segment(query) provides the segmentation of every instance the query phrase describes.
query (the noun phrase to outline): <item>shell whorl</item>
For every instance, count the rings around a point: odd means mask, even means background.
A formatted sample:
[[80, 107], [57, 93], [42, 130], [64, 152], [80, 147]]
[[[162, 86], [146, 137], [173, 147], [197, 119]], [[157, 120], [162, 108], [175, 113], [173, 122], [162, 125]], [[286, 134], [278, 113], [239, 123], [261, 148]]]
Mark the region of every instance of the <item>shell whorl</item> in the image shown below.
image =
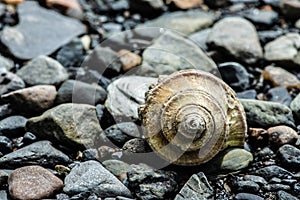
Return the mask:
[[241, 105], [237, 99], [232, 89], [221, 80], [208, 73], [196, 70], [184, 70], [173, 74], [165, 78], [149, 90], [146, 95], [145, 103], [140, 112], [145, 135], [148, 142], [152, 149], [159, 155], [170, 162], [181, 165], [197, 165], [206, 162], [212, 158], [221, 150], [228, 146], [243, 146], [246, 130], [246, 123], [245, 114]]

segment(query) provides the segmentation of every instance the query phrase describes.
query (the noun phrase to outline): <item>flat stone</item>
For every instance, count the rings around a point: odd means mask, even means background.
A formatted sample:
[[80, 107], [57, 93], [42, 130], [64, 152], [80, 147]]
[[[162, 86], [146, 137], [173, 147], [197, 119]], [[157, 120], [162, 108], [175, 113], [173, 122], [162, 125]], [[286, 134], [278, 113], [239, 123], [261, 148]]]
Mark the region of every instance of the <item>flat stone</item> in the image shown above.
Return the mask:
[[13, 199], [18, 199], [22, 200], [33, 199], [41, 199], [48, 198], [52, 196], [56, 193], [63, 188], [63, 183], [60, 179], [44, 168], [39, 166], [28, 166], [26, 167], [19, 168], [13, 171], [8, 180], [9, 186], [9, 192]]
[[27, 120], [25, 117], [17, 115], [13, 116], [11, 116], [4, 119], [0, 121], [0, 133], [11, 138], [23, 136], [23, 135], [25, 132], [25, 125], [27, 121]]
[[272, 11], [266, 10], [260, 10], [256, 8], [252, 9], [250, 9], [242, 12], [241, 15], [243, 16], [254, 23], [254, 24], [265, 25], [270, 26], [277, 22], [279, 20], [279, 16], [277, 12], [270, 10]]
[[196, 199], [205, 199], [209, 200], [209, 199], [213, 200], [214, 198], [214, 191], [213, 189], [208, 182], [208, 181], [204, 173], [202, 172], [200, 172], [200, 173], [192, 175], [180, 191], [176, 196], [174, 200]]
[[263, 57], [263, 53], [255, 27], [250, 22], [245, 19], [238, 17], [227, 17], [219, 21], [213, 26], [211, 34], [209, 35], [207, 43], [211, 46], [221, 50], [239, 60], [248, 64], [252, 64], [255, 63]]
[[282, 0], [280, 4], [280, 7], [283, 13], [287, 18], [295, 20], [300, 18], [300, 1], [298, 0]]
[[290, 172], [278, 166], [274, 165], [270, 166], [268, 166], [257, 170], [253, 173], [264, 178], [268, 181], [272, 178], [274, 177], [283, 178], [289, 178], [293, 176], [294, 175]]
[[250, 90], [246, 90], [242, 92], [237, 92], [237, 97], [240, 99], [256, 99], [257, 94], [256, 90], [252, 89]]
[[298, 138], [298, 133], [293, 129], [287, 126], [274, 126], [276, 127], [272, 127], [267, 130], [269, 137], [269, 142], [273, 145], [279, 147], [277, 146], [281, 146], [285, 144], [295, 144]]
[[65, 186], [63, 190], [66, 194], [73, 195], [78, 194], [84, 192], [92, 192], [98, 195], [102, 198], [109, 197], [114, 197], [118, 196], [131, 197], [131, 193], [117, 178], [106, 169], [98, 162], [94, 161], [86, 161], [74, 167], [64, 180]]
[[175, 33], [168, 31], [164, 33], [154, 41], [154, 44], [145, 49], [142, 56], [143, 60], [143, 65], [149, 65], [154, 72], [158, 75], [167, 75], [180, 70], [187, 69], [197, 69], [209, 72], [211, 72], [217, 69], [217, 66], [195, 43]]
[[288, 169], [290, 169], [296, 171], [299, 169], [300, 165], [300, 150], [292, 145], [287, 144], [279, 148], [278, 153], [280, 159], [283, 165]]
[[17, 167], [19, 167], [27, 165], [38, 165], [46, 167], [53, 167], [58, 164], [62, 164], [69, 163], [70, 161], [69, 157], [60, 151], [53, 147], [49, 141], [40, 141], [24, 147], [6, 155], [0, 158], [0, 165], [9, 169], [14, 169]]
[[100, 143], [101, 143], [100, 136], [103, 131], [100, 126], [97, 116], [96, 109], [94, 106], [83, 104], [76, 104], [68, 103], [66, 104], [62, 104], [44, 112], [41, 116], [35, 117], [29, 119], [26, 125], [26, 130], [33, 133], [40, 138], [44, 138], [57, 142], [76, 148], [82, 148], [84, 144], [85, 148], [91, 148]]
[[67, 72], [61, 64], [55, 60], [49, 57], [45, 56], [38, 56], [30, 61], [27, 65], [23, 66], [20, 70], [17, 71], [17, 75], [21, 77], [24, 81], [27, 84], [31, 86], [36, 85], [58, 85], [62, 82], [66, 80], [67, 80], [68, 76]]
[[243, 192], [250, 193], [254, 193], [254, 194], [258, 192], [260, 188], [260, 186], [256, 183], [252, 181], [238, 181], [233, 185], [232, 189], [236, 191], [237, 192]]
[[277, 63], [281, 66], [285, 68], [288, 67], [300, 67], [299, 51], [300, 45], [300, 35], [297, 33], [288, 33], [266, 44], [264, 48], [265, 52], [264, 56], [266, 60]]
[[66, 80], [60, 87], [57, 94], [56, 102], [57, 104], [68, 103], [79, 103], [84, 104], [95, 105], [99, 103], [103, 103], [105, 101], [107, 94], [105, 90], [100, 86], [95, 84], [90, 84], [79, 81], [73, 80]]
[[145, 94], [148, 90], [150, 85], [157, 82], [157, 79], [155, 78], [136, 76], [124, 76], [111, 83], [108, 87], [108, 95], [105, 104], [106, 107], [110, 113], [116, 121], [123, 121], [122, 118], [138, 119], [138, 106], [144, 104]]
[[26, 1], [18, 6], [18, 10], [17, 10], [20, 21], [18, 25], [11, 27], [8, 26], [3, 29], [1, 36], [1, 42], [8, 47], [9, 51], [16, 57], [20, 59], [31, 59], [36, 57], [40, 55], [48, 55], [52, 53], [60, 47], [69, 42], [76, 36], [81, 34], [85, 32], [85, 27], [78, 21], [72, 18], [65, 17], [57, 12], [39, 6], [38, 2], [30, 1]]
[[269, 127], [279, 125], [285, 125], [295, 127], [292, 111], [288, 107], [283, 105], [279, 103], [265, 101], [255, 100], [242, 99], [240, 100], [245, 110], [247, 118], [247, 121], [250, 126], [256, 126], [258, 125], [264, 127]]
[[274, 184], [269, 184], [264, 186], [263, 189], [267, 191], [274, 191], [272, 192], [281, 190], [290, 191], [291, 189], [292, 188], [288, 185], [280, 184], [281, 183], [276, 183]]
[[49, 85], [38, 85], [36, 86], [30, 87], [23, 89], [17, 90], [1, 96], [1, 97], [5, 102], [10, 103], [14, 110], [18, 111], [22, 113], [40, 113], [52, 107], [53, 104], [57, 94], [55, 86]]
[[[196, 32], [208, 27], [212, 24], [215, 17], [212, 13], [205, 12], [200, 10], [191, 10], [187, 11], [179, 11], [166, 14], [159, 17], [155, 19], [147, 21], [146, 23], [137, 26], [137, 28], [139, 28], [156, 27], [168, 29], [178, 32], [185, 35], [189, 35]], [[143, 35], [152, 37], [151, 31], [147, 33], [143, 32]]]
[[261, 186], [262, 186], [268, 183], [267, 182], [263, 177], [262, 177], [254, 175], [245, 175], [243, 178], [243, 180], [248, 181], [252, 181], [260, 185]]
[[265, 199], [257, 195], [249, 193], [238, 193], [235, 197], [236, 200], [263, 200]]

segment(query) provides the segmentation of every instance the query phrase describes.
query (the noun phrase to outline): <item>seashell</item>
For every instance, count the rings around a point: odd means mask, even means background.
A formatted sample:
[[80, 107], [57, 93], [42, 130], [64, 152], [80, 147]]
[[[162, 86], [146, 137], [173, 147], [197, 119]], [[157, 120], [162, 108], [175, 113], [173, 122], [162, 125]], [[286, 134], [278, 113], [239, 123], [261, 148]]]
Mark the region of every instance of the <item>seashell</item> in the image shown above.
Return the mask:
[[146, 94], [145, 103], [139, 109], [139, 113], [142, 123], [146, 139], [150, 146], [159, 156], [168, 161], [178, 165], [197, 165], [205, 163], [213, 158], [219, 152], [228, 147], [237, 146], [243, 146], [247, 130], [246, 117], [244, 110], [235, 93], [232, 89], [221, 80], [209, 73], [192, 69], [177, 72], [168, 76], [160, 77], [157, 84], [152, 86]]

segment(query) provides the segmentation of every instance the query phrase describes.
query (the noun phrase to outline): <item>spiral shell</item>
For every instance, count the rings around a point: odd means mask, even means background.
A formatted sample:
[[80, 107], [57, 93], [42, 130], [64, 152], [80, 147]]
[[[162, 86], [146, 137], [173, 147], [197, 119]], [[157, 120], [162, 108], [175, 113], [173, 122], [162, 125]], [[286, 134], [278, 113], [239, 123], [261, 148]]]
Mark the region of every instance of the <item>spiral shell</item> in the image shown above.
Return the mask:
[[153, 150], [164, 159], [178, 165], [198, 165], [206, 162], [213, 158], [218, 152], [230, 146], [243, 146], [247, 128], [245, 113], [233, 90], [220, 79], [208, 73], [196, 70], [184, 70], [163, 78], [146, 93], [145, 105], [141, 106], [139, 110], [146, 139]]

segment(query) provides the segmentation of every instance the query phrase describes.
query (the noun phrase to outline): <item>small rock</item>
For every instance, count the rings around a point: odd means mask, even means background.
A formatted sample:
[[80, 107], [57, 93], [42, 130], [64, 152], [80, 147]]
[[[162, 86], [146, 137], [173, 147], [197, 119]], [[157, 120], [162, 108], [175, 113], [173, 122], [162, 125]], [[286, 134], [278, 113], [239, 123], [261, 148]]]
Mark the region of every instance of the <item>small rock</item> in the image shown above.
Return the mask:
[[284, 191], [281, 190], [277, 192], [277, 194], [278, 200], [298, 200], [298, 198]]
[[284, 67], [298, 67], [300, 66], [300, 62], [298, 58], [298, 54], [300, 45], [300, 35], [297, 33], [288, 33], [266, 44], [264, 48], [265, 52], [265, 56], [264, 54], [265, 59], [271, 62], [275, 62]]
[[144, 104], [145, 94], [151, 84], [156, 83], [158, 79], [154, 78], [137, 76], [125, 76], [116, 80], [108, 86], [108, 95], [105, 104], [106, 107], [112, 116], [114, 117], [115, 121], [125, 121], [121, 118], [129, 118], [129, 120], [134, 119], [138, 119], [138, 106]]
[[268, 166], [257, 170], [254, 172], [256, 175], [264, 177], [267, 181], [274, 177], [283, 178], [289, 178], [293, 176], [294, 175], [290, 172], [278, 166], [274, 165], [270, 166]]
[[[178, 8], [183, 9], [188, 9], [192, 8], [199, 7], [203, 4], [203, 0], [172, 0], [172, 1]], [[171, 2], [170, 0], [168, 1]]]
[[0, 133], [11, 138], [23, 136], [23, 135], [25, 132], [25, 125], [27, 121], [27, 120], [25, 117], [21, 116], [10, 116], [0, 121]]
[[300, 94], [298, 94], [293, 100], [290, 105], [290, 107], [294, 114], [299, 118], [300, 118]]
[[226, 62], [228, 63], [223, 63], [218, 66], [218, 68], [221, 74], [222, 78], [222, 80], [226, 82], [228, 84], [236, 91], [242, 91], [246, 89], [250, 86], [249, 79], [250, 76], [245, 67], [238, 63], [232, 62]]
[[208, 36], [209, 36], [211, 32], [211, 28], [207, 28], [207, 29], [202, 30], [198, 32], [194, 33], [189, 36], [189, 39], [196, 43], [200, 48], [204, 50], [208, 50], [208, 48], [206, 44]]
[[81, 163], [73, 168], [70, 173], [66, 176], [65, 181], [65, 186], [63, 190], [66, 194], [73, 195], [78, 194], [84, 192], [91, 192], [96, 193], [99, 197], [103, 198], [108, 197], [114, 197], [118, 196], [131, 197], [131, 193], [118, 179], [107, 170], [99, 163], [95, 161], [87, 161], [82, 163]]
[[31, 59], [36, 57], [40, 55], [48, 55], [52, 53], [56, 50], [61, 46], [67, 43], [72, 40], [75, 36], [79, 35], [85, 32], [85, 27], [78, 21], [74, 19], [66, 17], [52, 10], [46, 9], [40, 6], [39, 6], [38, 2], [30, 1], [26, 1], [18, 6], [18, 14], [20, 23], [16, 26], [11, 27], [7, 25], [2, 32], [1, 36], [1, 40], [3, 44], [7, 46], [10, 52], [16, 57], [20, 59]]
[[261, 197], [253, 194], [247, 193], [239, 193], [235, 196], [235, 200], [263, 200], [265, 199]]
[[240, 99], [256, 99], [257, 94], [256, 90], [252, 89], [250, 90], [246, 90], [242, 92], [237, 92], [237, 97]]
[[221, 49], [230, 55], [234, 57], [239, 60], [248, 64], [252, 64], [256, 62], [264, 56], [262, 50], [255, 27], [251, 23], [245, 19], [237, 17], [229, 17], [223, 19], [219, 21], [213, 26], [211, 34], [210, 34], [207, 42], [210, 46]]
[[290, 19], [295, 20], [300, 18], [300, 2], [297, 0], [282, 0], [280, 4], [281, 9], [283, 13], [286, 17]]
[[13, 171], [8, 180], [9, 186], [9, 192], [11, 196], [15, 199], [25, 200], [28, 199], [42, 199], [47, 198], [52, 196], [63, 188], [63, 182], [58, 178], [46, 169], [39, 166], [29, 166], [25, 167], [19, 168]]
[[254, 8], [255, 9], [250, 9], [242, 12], [241, 15], [254, 23], [260, 25], [264, 25], [271, 26], [279, 20], [279, 17], [277, 12], [270, 10], [272, 11], [261, 10]]
[[294, 88], [300, 88], [300, 82], [298, 78], [293, 74], [283, 69], [283, 68], [271, 66], [269, 66], [265, 68], [262, 74], [262, 77], [266, 80], [271, 81], [274, 86], [283, 86], [289, 89]]
[[290, 169], [296, 171], [299, 169], [300, 165], [300, 150], [297, 148], [291, 145], [290, 145], [287, 144], [279, 148], [278, 153], [278, 154], [283, 166], [284, 166], [288, 169]]
[[152, 151], [145, 139], [139, 138], [135, 138], [128, 141], [123, 145], [122, 149], [125, 151], [133, 153], [145, 153], [150, 152]]
[[283, 125], [282, 124], [290, 126], [295, 127], [294, 121], [293, 117], [292, 112], [288, 107], [283, 105], [279, 103], [271, 102], [256, 100], [241, 99], [240, 101], [244, 107], [246, 113], [247, 119], [248, 124], [251, 126], [256, 126], [258, 125], [263, 127], [267, 127], [279, 125]]
[[23, 80], [18, 76], [17, 75], [10, 72], [3, 72], [2, 74], [0, 69], [0, 95], [2, 95], [16, 90], [25, 88], [25, 84]]
[[102, 165], [109, 171], [114, 175], [119, 178], [119, 180], [123, 182], [125, 178], [124, 177], [128, 178], [127, 177], [127, 172], [129, 171], [130, 167], [130, 165], [122, 161], [118, 160], [106, 160], [102, 162]]
[[[5, 172], [2, 170], [0, 170], [0, 185], [2, 186], [7, 184], [9, 182], [7, 182], [9, 175]], [[1, 194], [0, 196], [1, 198]]]
[[92, 160], [96, 160], [99, 159], [99, 154], [97, 149], [93, 149], [89, 148], [91, 149], [87, 149], [82, 152], [82, 156], [84, 161]]
[[70, 80], [66, 80], [60, 87], [57, 94], [56, 102], [57, 104], [70, 103], [79, 103], [84, 104], [95, 105], [99, 103], [103, 103], [105, 101], [107, 93], [106, 92], [101, 86], [88, 84], [80, 81]]
[[0, 136], [0, 152], [2, 153], [6, 153], [11, 151], [12, 149], [12, 141], [10, 139], [5, 136]]
[[157, 170], [155, 170], [144, 164], [140, 164], [138, 165], [131, 165], [131, 167], [127, 174], [128, 177], [129, 187], [136, 195], [140, 199], [168, 199], [174, 197], [176, 191], [178, 186], [174, 178], [174, 174]]
[[56, 97], [57, 92], [55, 87], [51, 85], [37, 85], [39, 86], [35, 86], [19, 90], [17, 90], [1, 96], [1, 97], [5, 102], [10, 103], [10, 104], [13, 108], [14, 109], [22, 113], [40, 113], [52, 107], [53, 104]]
[[135, 54], [130, 51], [123, 49], [119, 51], [118, 54], [120, 56], [120, 60], [122, 64], [122, 69], [124, 72], [128, 72], [129, 71], [135, 67], [140, 65], [142, 61], [142, 59], [139, 55]]
[[60, 63], [53, 59], [49, 57], [45, 56], [40, 56], [32, 60], [18, 71], [17, 70], [17, 75], [21, 77], [24, 81], [27, 84], [31, 86], [36, 85], [58, 85], [62, 82], [66, 80], [68, 78], [68, 74], [64, 68]]
[[109, 84], [110, 84], [110, 80], [105, 77], [99, 73], [99, 72], [95, 70], [91, 70], [80, 68], [79, 69], [76, 73], [75, 79], [78, 81], [80, 81], [94, 85], [97, 84], [106, 90]]
[[236, 191], [237, 192], [242, 192], [253, 193], [255, 194], [259, 191], [260, 187], [258, 184], [252, 181], [236, 181], [233, 185], [232, 189]]
[[257, 157], [261, 160], [263, 161], [275, 158], [276, 155], [275, 154], [269, 147], [265, 147], [257, 153], [256, 156]]
[[282, 87], [278, 87], [272, 88], [267, 92], [266, 96], [269, 102], [270, 101], [277, 102], [282, 104], [288, 106], [291, 104], [292, 98], [287, 89], [286, 88], [281, 86]]
[[214, 199], [214, 191], [212, 187], [210, 185], [204, 173], [202, 172], [200, 172], [200, 173], [192, 175], [182, 188], [178, 194], [176, 196], [174, 200], [196, 199], [208, 199], [206, 200], [212, 199], [210, 200]]
[[264, 190], [271, 191], [276, 191], [283, 190], [288, 191], [292, 188], [290, 186], [282, 184], [267, 184], [269, 185], [265, 185], [264, 188], [263, 186]]
[[93, 147], [97, 144], [101, 143], [100, 136], [103, 132], [101, 128], [97, 117], [96, 108], [92, 106], [84, 104], [76, 104], [69, 103], [65, 104], [62, 104], [44, 112], [41, 116], [32, 118], [29, 119], [26, 125], [26, 130], [36, 135], [41, 138], [49, 139], [55, 142], [59, 142], [72, 147], [79, 148], [83, 145], [86, 147]]
[[281, 36], [285, 33], [284, 30], [280, 29], [275, 29], [277, 30], [268, 30], [258, 31], [258, 35], [261, 43], [264, 45], [269, 42], [276, 39], [277, 38]]
[[269, 136], [269, 140], [271, 144], [277, 146], [281, 146], [285, 144], [295, 144], [298, 138], [298, 136], [297, 132], [293, 129], [287, 126], [275, 126], [277, 127], [272, 127], [267, 130]]
[[259, 176], [253, 175], [245, 175], [243, 178], [244, 181], [251, 181], [256, 183], [261, 186], [266, 185], [267, 183], [267, 181], [263, 178]]
[[6, 155], [0, 158], [0, 165], [7, 168], [12, 169], [23, 166], [28, 165], [39, 165], [47, 167], [50, 166], [54, 166], [58, 164], [70, 163], [70, 160], [67, 155], [66, 155], [60, 151], [51, 146], [51, 143], [48, 141], [40, 141], [24, 147]]
[[136, 1], [129, 1], [129, 5], [131, 10], [135, 12], [138, 12], [145, 16], [152, 17], [159, 15], [163, 10], [164, 3], [163, 0], [150, 0], [152, 1], [146, 0], [138, 0]]
[[26, 132], [23, 137], [23, 142], [27, 144], [31, 144], [33, 142], [37, 140], [37, 138], [33, 133], [27, 132]]

